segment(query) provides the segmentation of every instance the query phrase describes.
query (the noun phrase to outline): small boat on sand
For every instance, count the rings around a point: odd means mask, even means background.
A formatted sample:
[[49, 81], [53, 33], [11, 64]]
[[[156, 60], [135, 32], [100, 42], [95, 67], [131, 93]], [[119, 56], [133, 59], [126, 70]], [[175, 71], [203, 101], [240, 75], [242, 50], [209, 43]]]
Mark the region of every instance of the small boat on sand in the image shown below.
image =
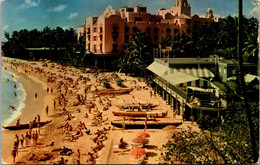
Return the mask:
[[[17, 126], [2, 126], [3, 128], [11, 130], [16, 130], [29, 129], [29, 124], [21, 124]], [[51, 122], [53, 120], [47, 120], [49, 121], [41, 122], [40, 123], [41, 127], [42, 126], [47, 124]], [[33, 128], [36, 128], [38, 123], [37, 123], [33, 125]]]
[[[166, 121], [168, 122], [159, 121], [155, 122], [157, 121], [148, 121], [147, 124], [147, 128], [161, 129], [169, 125], [173, 125], [177, 127], [178, 126], [182, 124], [182, 122], [174, 122]], [[125, 128], [128, 129], [144, 129], [144, 121], [125, 121]], [[113, 120], [115, 121], [111, 121], [111, 124], [116, 127], [122, 128], [122, 125], [123, 121]]]
[[167, 116], [168, 111], [164, 112], [157, 112], [159, 111], [155, 112], [139, 111], [122, 112], [117, 112], [113, 111], [111, 112], [115, 115], [113, 116], [122, 116], [137, 117], [145, 117], [152, 118], [150, 117], [159, 118], [163, 118]]
[[[159, 106], [159, 104], [147, 103], [140, 103], [140, 105], [142, 108], [143, 109], [151, 109], [155, 108]], [[139, 108], [139, 104], [126, 104], [124, 105], [117, 105], [121, 108], [126, 109], [138, 109]]]
[[130, 88], [126, 89], [105, 89], [93, 91], [96, 93], [94, 94], [102, 95], [117, 94], [129, 94], [132, 90], [133, 92], [133, 88]]

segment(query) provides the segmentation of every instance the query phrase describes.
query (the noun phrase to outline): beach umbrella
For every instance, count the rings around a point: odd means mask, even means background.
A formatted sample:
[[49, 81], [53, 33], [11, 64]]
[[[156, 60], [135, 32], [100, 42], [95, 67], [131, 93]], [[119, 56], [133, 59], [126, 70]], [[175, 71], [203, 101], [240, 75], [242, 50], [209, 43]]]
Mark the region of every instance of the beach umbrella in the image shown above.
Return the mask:
[[143, 131], [142, 132], [138, 132], [136, 135], [138, 136], [136, 137], [143, 138], [149, 138], [151, 136], [149, 134]]
[[63, 65], [62, 68], [63, 70], [67, 68], [67, 65]]
[[142, 156], [146, 154], [146, 151], [143, 149], [138, 147], [133, 149], [128, 153], [133, 156], [138, 157]]
[[135, 137], [137, 138], [133, 139], [133, 142], [136, 143], [142, 144], [146, 144], [150, 141], [149, 140], [143, 137], [139, 138], [141, 137]]
[[116, 79], [116, 82], [123, 82], [125, 80], [118, 78], [120, 79]]

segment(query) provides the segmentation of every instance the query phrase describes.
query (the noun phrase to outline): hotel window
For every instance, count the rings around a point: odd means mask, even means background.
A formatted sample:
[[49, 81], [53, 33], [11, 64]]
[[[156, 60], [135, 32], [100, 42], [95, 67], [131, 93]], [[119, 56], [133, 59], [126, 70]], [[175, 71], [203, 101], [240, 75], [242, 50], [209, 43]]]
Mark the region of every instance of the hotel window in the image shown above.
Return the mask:
[[142, 21], [142, 18], [140, 17], [135, 17], [135, 21]]
[[187, 86], [191, 86], [191, 81], [189, 81], [188, 83], [187, 81]]
[[137, 27], [133, 27], [133, 31], [134, 33], [139, 29]]
[[113, 26], [113, 33], [117, 33], [118, 26], [117, 28], [117, 26]]
[[113, 44], [113, 48], [112, 52], [115, 53], [119, 52], [117, 50], [117, 44]]
[[146, 28], [146, 31], [149, 36], [150, 34], [151, 28]]
[[98, 40], [97, 39], [97, 36], [94, 36], [94, 41]]
[[102, 52], [102, 44], [100, 44], [100, 52]]
[[133, 12], [135, 10], [133, 8], [129, 8], [128, 7], [127, 12]]
[[167, 33], [170, 33], [171, 31], [170, 27], [169, 29], [168, 27], [166, 30]]
[[94, 48], [94, 52], [96, 52], [96, 46], [95, 44], [93, 50]]
[[158, 28], [154, 28], [154, 33], [158, 33], [159, 28], [158, 30]]
[[93, 32], [97, 32], [97, 28], [95, 26], [93, 29]]
[[100, 28], [100, 32], [103, 32], [103, 30], [101, 26]]
[[154, 36], [154, 41], [157, 42], [158, 40], [158, 36]]
[[125, 35], [125, 42], [128, 42], [129, 38], [129, 35]]
[[187, 33], [190, 34], [191, 33], [191, 29], [187, 29]]
[[88, 28], [87, 33], [88, 35], [90, 32], [90, 28]]
[[178, 29], [176, 27], [174, 30], [175, 35], [176, 34], [178, 33]]
[[178, 21], [177, 19], [175, 23], [176, 23], [177, 25]]
[[90, 41], [90, 35], [88, 35], [88, 41]]
[[100, 37], [100, 41], [102, 41], [102, 37], [103, 39], [102, 35], [98, 36]]

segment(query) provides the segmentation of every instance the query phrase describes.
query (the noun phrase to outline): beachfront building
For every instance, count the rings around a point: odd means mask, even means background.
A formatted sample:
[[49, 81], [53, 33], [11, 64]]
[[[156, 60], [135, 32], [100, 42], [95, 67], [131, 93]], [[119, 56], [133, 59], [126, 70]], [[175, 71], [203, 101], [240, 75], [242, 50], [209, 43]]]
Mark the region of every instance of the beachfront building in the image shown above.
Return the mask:
[[[230, 77], [237, 75], [238, 64], [237, 61], [231, 60], [226, 60], [219, 58], [216, 56], [212, 56], [208, 58], [155, 58], [153, 63], [146, 68], [151, 71], [155, 75], [153, 81], [152, 86], [157, 93], [165, 100], [167, 104], [171, 105], [172, 109], [177, 111], [177, 115], [185, 115], [186, 120], [190, 120], [190, 117], [193, 116], [197, 119], [199, 114], [208, 114], [212, 116], [219, 116], [226, 108], [225, 94], [223, 90], [216, 84], [212, 83], [212, 79], [217, 75], [225, 82]], [[256, 79], [250, 74], [257, 75], [257, 66], [250, 63], [244, 63], [245, 71], [251, 75], [251, 80]]]
[[86, 38], [86, 51], [93, 53], [97, 57], [103, 57], [102, 63], [108, 62], [103, 66], [106, 66], [113, 57], [118, 56], [125, 51], [130, 41], [130, 37], [135, 31], [140, 30], [147, 33], [154, 44], [158, 44], [168, 36], [170, 36], [177, 40], [183, 33], [190, 35], [196, 32], [196, 28], [204, 24], [209, 24], [220, 21], [219, 18], [214, 17], [212, 9], [207, 9], [205, 18], [202, 18], [197, 15], [191, 16], [191, 7], [187, 0], [177, 0], [170, 9], [159, 9], [156, 15], [147, 12], [147, 7], [139, 5], [137, 6], [122, 6], [118, 12], [109, 5], [103, 13], [103, 14], [97, 17], [90, 17], [85, 20], [84, 24], [77, 29], [78, 38], [82, 36]]

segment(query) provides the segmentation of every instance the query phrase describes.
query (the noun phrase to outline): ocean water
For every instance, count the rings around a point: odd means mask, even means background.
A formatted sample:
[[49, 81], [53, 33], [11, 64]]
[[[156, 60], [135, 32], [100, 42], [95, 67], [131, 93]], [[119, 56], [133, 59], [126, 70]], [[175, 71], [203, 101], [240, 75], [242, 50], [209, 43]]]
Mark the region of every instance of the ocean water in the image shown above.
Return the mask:
[[[21, 112], [22, 109], [25, 105], [26, 93], [21, 83], [17, 81], [17, 76], [14, 74], [10, 72], [3, 70], [2, 71], [1, 84], [2, 90], [1, 92], [2, 96], [1, 115], [2, 125], [7, 125], [11, 122], [22, 113]], [[9, 107], [12, 106], [17, 110], [15, 111], [14, 111]], [[15, 97], [14, 91], [17, 95]], [[13, 79], [11, 75], [15, 76], [13, 77]], [[14, 87], [15, 85], [16, 83], [16, 88]], [[6, 80], [9, 79], [9, 81]]]

